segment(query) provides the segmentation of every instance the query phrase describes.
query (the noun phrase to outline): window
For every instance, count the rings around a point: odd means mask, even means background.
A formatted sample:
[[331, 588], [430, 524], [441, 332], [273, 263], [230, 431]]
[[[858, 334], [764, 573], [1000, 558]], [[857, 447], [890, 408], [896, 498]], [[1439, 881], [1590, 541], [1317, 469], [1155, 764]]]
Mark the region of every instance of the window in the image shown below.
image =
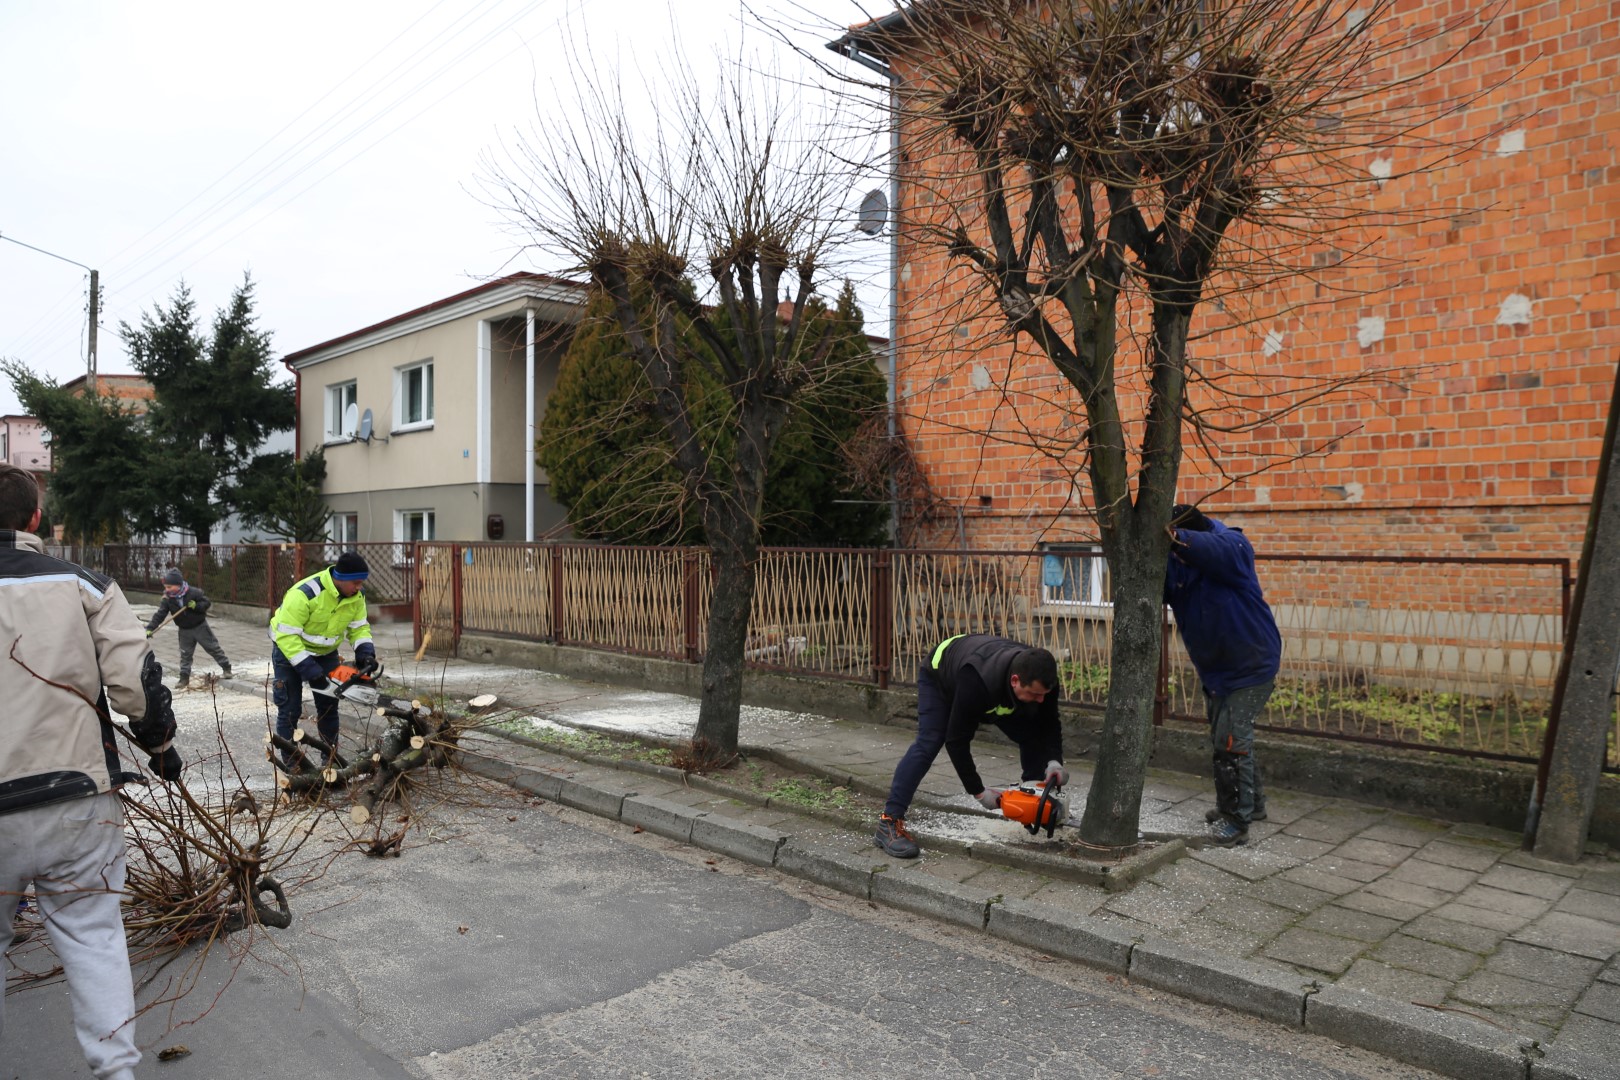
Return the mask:
[[396, 512], [395, 531], [395, 540], [399, 542], [429, 541], [435, 539], [435, 514], [433, 510], [405, 510]]
[[1042, 567], [1042, 603], [1052, 605], [1112, 605], [1110, 570], [1099, 546], [1091, 545], [1080, 546], [1055, 546], [1047, 548]]
[[353, 381], [329, 386], [326, 390], [326, 408], [325, 439], [329, 442], [353, 438], [355, 434], [354, 428], [349, 420], [349, 409], [357, 405], [357, 384]]
[[396, 370], [396, 429], [430, 425], [434, 418], [433, 364], [430, 360]]
[[330, 515], [327, 532], [328, 542], [325, 546], [324, 556], [328, 562], [334, 562], [343, 551], [353, 549], [358, 541], [358, 514], [353, 512], [341, 512]]

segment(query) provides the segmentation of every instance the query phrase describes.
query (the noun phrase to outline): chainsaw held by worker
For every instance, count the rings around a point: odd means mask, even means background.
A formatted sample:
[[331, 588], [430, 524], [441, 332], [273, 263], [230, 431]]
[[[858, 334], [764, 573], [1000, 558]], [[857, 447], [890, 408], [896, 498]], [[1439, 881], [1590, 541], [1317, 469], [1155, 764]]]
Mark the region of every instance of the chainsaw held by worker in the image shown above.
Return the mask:
[[427, 706], [408, 699], [394, 697], [379, 690], [376, 684], [383, 671], [381, 664], [375, 663], [365, 670], [350, 662], [342, 662], [329, 673], [326, 686], [319, 689], [311, 688], [312, 692], [376, 709], [385, 714], [397, 717], [428, 717], [432, 710]]
[[1068, 800], [1062, 795], [1060, 784], [1047, 785], [1039, 781], [1030, 781], [1002, 791], [998, 806], [1003, 816], [1022, 825], [1032, 836], [1044, 829], [1048, 838], [1052, 837], [1056, 829], [1067, 822], [1069, 814]]

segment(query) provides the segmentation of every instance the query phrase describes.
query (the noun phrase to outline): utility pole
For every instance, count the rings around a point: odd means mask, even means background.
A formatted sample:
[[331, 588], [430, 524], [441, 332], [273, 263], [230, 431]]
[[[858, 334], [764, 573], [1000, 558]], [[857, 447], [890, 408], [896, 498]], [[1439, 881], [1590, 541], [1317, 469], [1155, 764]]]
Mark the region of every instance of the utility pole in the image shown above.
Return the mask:
[[99, 317], [99, 274], [97, 270], [71, 259], [20, 241], [0, 233], [0, 239], [85, 269], [90, 275], [90, 292], [88, 309], [89, 323], [87, 339], [88, 367], [88, 390], [92, 396], [99, 396], [97, 377], [97, 336]]
[[99, 397], [99, 389], [97, 375], [97, 334], [99, 318], [99, 272], [94, 269], [89, 269], [89, 302], [88, 311], [89, 321], [87, 341], [88, 363], [88, 388], [91, 397]]
[[1536, 857], [1571, 864], [1581, 859], [1595, 807], [1613, 710], [1617, 670], [1620, 666], [1620, 591], [1614, 587], [1620, 576], [1620, 379], [1617, 373], [1587, 528], [1542, 757], [1526, 839]]

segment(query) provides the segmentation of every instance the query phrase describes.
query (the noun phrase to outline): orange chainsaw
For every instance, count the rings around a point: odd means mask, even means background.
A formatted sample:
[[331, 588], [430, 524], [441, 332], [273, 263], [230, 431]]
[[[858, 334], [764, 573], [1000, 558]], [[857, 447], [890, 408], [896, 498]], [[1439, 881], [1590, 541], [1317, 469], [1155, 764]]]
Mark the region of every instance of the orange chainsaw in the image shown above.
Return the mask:
[[1060, 794], [1061, 788], [1057, 785], [1047, 786], [1037, 781], [1024, 783], [1004, 791], [999, 801], [999, 808], [1004, 817], [1022, 824], [1031, 835], [1036, 835], [1044, 828], [1049, 839], [1057, 828], [1067, 822], [1069, 811], [1067, 800]]
[[375, 684], [383, 669], [379, 662], [366, 671], [348, 661], [341, 663], [328, 674], [327, 687], [312, 692], [380, 710], [387, 715], [398, 717], [425, 717], [431, 713], [430, 707], [409, 699], [394, 697], [380, 691]]

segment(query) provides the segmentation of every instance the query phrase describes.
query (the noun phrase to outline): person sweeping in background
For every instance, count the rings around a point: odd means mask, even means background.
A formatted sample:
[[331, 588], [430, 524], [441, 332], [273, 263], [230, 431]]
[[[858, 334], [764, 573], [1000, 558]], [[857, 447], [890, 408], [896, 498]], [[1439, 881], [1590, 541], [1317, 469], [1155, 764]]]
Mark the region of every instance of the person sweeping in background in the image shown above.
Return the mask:
[[146, 634], [148, 638], [169, 621], [175, 622], [179, 640], [179, 664], [175, 689], [188, 689], [194, 652], [199, 644], [220, 665], [222, 677], [229, 678], [232, 674], [231, 664], [206, 618], [211, 602], [201, 590], [186, 583], [179, 568], [171, 568], [162, 576], [164, 594], [146, 627]]

